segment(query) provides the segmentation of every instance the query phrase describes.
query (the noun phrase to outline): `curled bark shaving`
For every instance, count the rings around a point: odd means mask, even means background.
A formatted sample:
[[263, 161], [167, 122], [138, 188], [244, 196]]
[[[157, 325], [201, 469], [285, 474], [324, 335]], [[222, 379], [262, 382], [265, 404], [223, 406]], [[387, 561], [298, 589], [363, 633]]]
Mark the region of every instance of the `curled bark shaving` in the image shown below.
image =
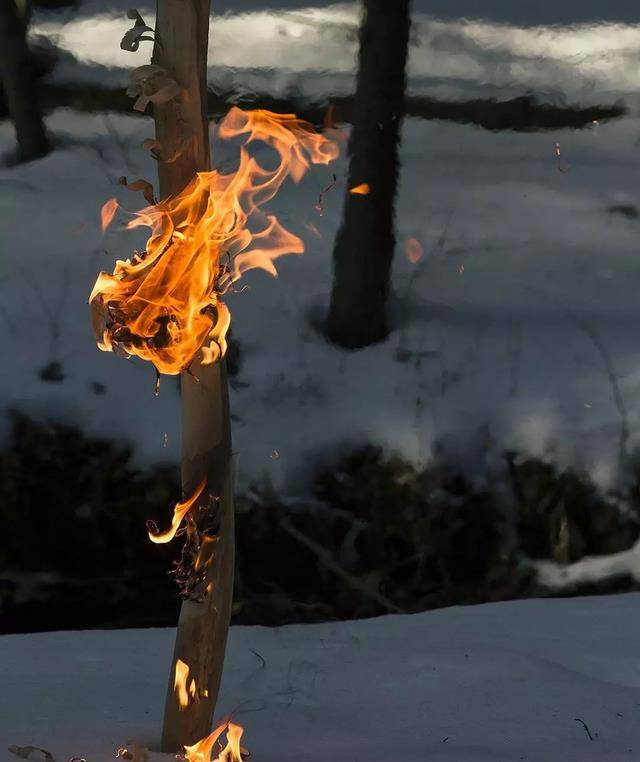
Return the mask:
[[[127, 11], [127, 17], [134, 21], [134, 26], [125, 33], [120, 44], [120, 49], [130, 52], [137, 52], [140, 42], [145, 41], [155, 42], [155, 35], [154, 30], [145, 23], [137, 9], [131, 9]], [[146, 35], [147, 32], [151, 33], [151, 37]]]
[[117, 179], [119, 184], [131, 191], [138, 192], [142, 192], [145, 199], [150, 205], [156, 205], [156, 200], [154, 194], [153, 186], [150, 182], [143, 179], [138, 179], [131, 183], [128, 182], [126, 176], [122, 176]]
[[163, 67], [153, 64], [146, 64], [135, 69], [131, 72], [129, 85], [125, 91], [128, 96], [136, 99], [133, 107], [135, 111], [144, 112], [150, 102], [157, 105], [167, 103], [181, 94], [182, 89]]

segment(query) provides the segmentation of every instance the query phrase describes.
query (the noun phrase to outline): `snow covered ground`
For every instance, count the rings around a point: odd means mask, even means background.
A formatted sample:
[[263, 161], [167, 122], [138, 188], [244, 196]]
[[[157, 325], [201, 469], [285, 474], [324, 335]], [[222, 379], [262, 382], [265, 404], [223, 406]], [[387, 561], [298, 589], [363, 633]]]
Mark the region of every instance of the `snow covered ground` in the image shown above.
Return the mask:
[[[278, 280], [257, 272], [246, 275], [250, 290], [230, 298], [234, 335], [241, 342], [242, 367], [231, 394], [241, 483], [268, 472], [277, 484], [305, 479], [307, 469], [338, 442], [357, 443], [369, 438], [418, 460], [428, 459], [435, 441], [444, 438], [462, 450], [472, 450], [481, 428], [500, 444], [540, 453], [555, 445], [558, 458], [579, 460], [605, 483], [615, 461], [622, 418], [634, 434], [640, 417], [640, 349], [637, 342], [638, 243], [638, 119], [627, 118], [578, 132], [498, 133], [438, 121], [407, 120], [402, 136], [402, 179], [398, 204], [398, 245], [393, 278], [399, 327], [383, 345], [351, 354], [328, 346], [313, 327], [313, 313], [326, 303], [330, 289], [332, 241], [341, 216], [345, 163], [340, 159], [333, 168], [314, 168], [299, 187], [287, 183], [271, 207], [307, 244], [305, 256], [280, 259]], [[118, 176], [155, 178], [156, 167], [139, 145], [153, 130], [151, 119], [58, 110], [47, 121], [62, 145], [44, 160], [0, 171], [0, 329], [6, 361], [0, 364], [0, 398], [4, 409], [13, 405], [37, 414], [63, 417], [92, 431], [129, 438], [144, 461], [176, 457], [179, 434], [177, 386], [168, 378], [155, 399], [152, 369], [96, 350], [86, 300], [96, 274], [143, 242], [114, 228], [100, 236], [99, 209], [114, 194], [130, 211], [145, 205], [140, 197], [115, 184]], [[313, 209], [319, 192], [336, 169], [340, 186], [327, 194], [323, 218]], [[416, 267], [403, 256], [406, 238], [417, 237], [426, 253]], [[59, 383], [42, 381], [38, 372], [52, 361], [60, 361], [65, 378]], [[0, 150], [11, 143], [11, 130], [0, 124]], [[626, 409], [614, 402], [611, 368]], [[217, 146], [215, 156], [224, 163], [228, 148]], [[321, 239], [304, 227], [307, 222], [317, 226]], [[556, 142], [562, 147], [561, 165], [554, 154]]]
[[[284, 223], [305, 239], [305, 256], [280, 260], [278, 281], [254, 272], [246, 278], [252, 289], [230, 299], [234, 334], [241, 344], [242, 368], [231, 392], [241, 485], [268, 473], [277, 485], [297, 489], [316, 462], [339, 443], [357, 444], [369, 438], [420, 462], [428, 459], [437, 440], [466, 453], [489, 441], [539, 454], [554, 449], [556, 459], [584, 464], [604, 484], [612, 474], [623, 426], [634, 436], [640, 417], [640, 354], [636, 333], [640, 262], [636, 254], [640, 213], [636, 63], [629, 62], [640, 42], [640, 31], [627, 2], [610, 3], [598, 16], [592, 3], [486, 4], [478, 21], [474, 5], [462, 0], [446, 6], [416, 3], [409, 88], [444, 98], [531, 93], [559, 103], [608, 103], [622, 98], [631, 115], [577, 132], [499, 133], [439, 121], [407, 120], [403, 130], [401, 187], [397, 206], [398, 246], [393, 275], [397, 328], [384, 345], [349, 354], [328, 346], [312, 327], [330, 292], [332, 242], [340, 220], [346, 164], [312, 170], [300, 187], [286, 185], [273, 205]], [[0, 366], [0, 411], [15, 406], [37, 414], [64, 417], [91, 431], [129, 438], [142, 461], [176, 459], [179, 434], [177, 385], [169, 379], [155, 399], [150, 368], [96, 351], [85, 302], [98, 269], [109, 269], [143, 240], [111, 228], [103, 238], [99, 230], [99, 208], [114, 194], [131, 211], [143, 201], [116, 184], [118, 176], [155, 178], [156, 166], [139, 144], [153, 133], [152, 119], [56, 110], [47, 123], [60, 145], [52, 155], [31, 165], [0, 170], [0, 335], [6, 360]], [[355, 3], [311, 6], [292, 0], [279, 3], [216, 3], [211, 52], [210, 83], [273, 92], [307, 92], [315, 98], [350, 90], [353, 80], [357, 15]], [[132, 54], [119, 50], [129, 0], [101, 3], [85, 0], [77, 10], [37, 15], [32, 31], [55, 40], [68, 53], [53, 77], [123, 85], [129, 68], [145, 62], [149, 51]], [[409, 236], [420, 240], [426, 255], [416, 267], [402, 254]], [[336, 170], [340, 184], [326, 196], [323, 218], [313, 209], [319, 192]], [[40, 374], [53, 363], [60, 363], [64, 381], [43, 381]], [[0, 153], [12, 145], [11, 127], [0, 123]], [[217, 162], [228, 160], [228, 148], [216, 147]], [[7, 419], [0, 413], [0, 438]]]
[[[637, 646], [640, 635], [640, 594], [610, 597], [524, 601], [440, 610], [411, 616], [278, 628], [232, 627], [219, 712], [231, 712], [246, 731], [246, 745], [259, 762], [307, 762], [342, 759], [364, 762], [449, 760], [453, 762], [630, 762], [640, 757], [640, 659]], [[16, 762], [5, 750], [10, 744], [43, 746], [62, 760], [77, 754], [92, 762], [106, 762], [122, 744], [133, 740], [152, 747], [156, 744], [173, 638], [173, 630], [122, 630], [7, 636], [0, 638], [0, 759]]]

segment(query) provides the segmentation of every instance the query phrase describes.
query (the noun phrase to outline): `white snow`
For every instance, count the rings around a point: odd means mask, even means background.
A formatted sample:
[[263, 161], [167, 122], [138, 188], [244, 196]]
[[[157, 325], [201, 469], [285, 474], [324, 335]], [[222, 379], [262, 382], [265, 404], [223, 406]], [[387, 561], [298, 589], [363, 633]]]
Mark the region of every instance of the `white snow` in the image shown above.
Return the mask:
[[[229, 299], [235, 335], [242, 344], [242, 368], [231, 395], [241, 485], [268, 472], [278, 486], [303, 484], [309, 467], [338, 443], [356, 443], [371, 439], [419, 461], [428, 459], [435, 441], [444, 438], [461, 451], [473, 450], [482, 426], [498, 444], [541, 454], [555, 446], [557, 459], [579, 461], [605, 483], [615, 462], [621, 421], [602, 354], [592, 337], [594, 327], [614, 367], [632, 434], [640, 418], [640, 379], [636, 321], [640, 268], [637, 252], [638, 221], [607, 211], [611, 205], [639, 205], [637, 137], [640, 121], [628, 118], [586, 130], [536, 134], [498, 133], [436, 121], [408, 120], [403, 132], [401, 185], [397, 208], [398, 249], [393, 276], [398, 315], [410, 314], [405, 328], [395, 330], [385, 344], [352, 354], [331, 348], [310, 326], [309, 311], [326, 304], [331, 282], [331, 250], [344, 195], [344, 159], [329, 168], [314, 168], [300, 186], [286, 184], [272, 206], [284, 223], [302, 236], [308, 248], [304, 256], [279, 259], [279, 279], [253, 272], [245, 278], [251, 289]], [[0, 364], [0, 397], [4, 410], [11, 406], [70, 420], [91, 431], [130, 439], [142, 461], [176, 458], [179, 445], [179, 413], [176, 381], [166, 378], [159, 398], [154, 398], [151, 368], [96, 350], [86, 300], [98, 270], [106, 268], [144, 242], [112, 227], [103, 238], [99, 229], [99, 209], [114, 194], [131, 211], [145, 205], [141, 198], [115, 184], [118, 176], [155, 178], [156, 167], [139, 145], [154, 132], [151, 119], [108, 115], [89, 115], [60, 110], [48, 117], [49, 127], [63, 144], [44, 160], [0, 171], [0, 333], [5, 361]], [[52, 360], [60, 360], [67, 378], [58, 384], [41, 382], [37, 370]], [[402, 252], [409, 236], [420, 239], [426, 253], [416, 272]], [[327, 194], [323, 218], [314, 209], [318, 193], [336, 169], [340, 186]], [[558, 142], [571, 171], [559, 173], [553, 146]], [[0, 148], [10, 146], [11, 129], [0, 125]], [[95, 395], [90, 385], [96, 381], [106, 386], [106, 395]], [[229, 149], [217, 145], [215, 156], [224, 163]], [[321, 231], [320, 240], [304, 227], [309, 221]], [[409, 362], [395, 359], [398, 349], [410, 353]]]
[[[326, 306], [331, 283], [331, 247], [340, 220], [346, 167], [343, 158], [332, 168], [314, 168], [300, 187], [286, 185], [273, 205], [283, 221], [306, 240], [305, 256], [280, 260], [278, 280], [253, 272], [246, 279], [252, 290], [230, 299], [234, 334], [241, 342], [242, 370], [231, 391], [240, 485], [267, 474], [280, 486], [302, 489], [309, 469], [337, 446], [371, 440], [419, 461], [428, 460], [435, 442], [444, 439], [455, 450], [469, 453], [491, 438], [499, 448], [509, 446], [586, 466], [602, 484], [614, 474], [622, 418], [633, 435], [640, 420], [639, 350], [636, 333], [640, 263], [637, 256], [638, 218], [639, 119], [631, 116], [577, 132], [499, 133], [439, 121], [406, 120], [403, 132], [401, 185], [397, 206], [398, 248], [394, 265], [395, 315], [406, 320], [383, 345], [349, 354], [328, 346], [309, 323]], [[177, 385], [168, 378], [156, 400], [150, 368], [96, 351], [85, 301], [97, 273], [145, 242], [115, 229], [99, 235], [99, 208], [114, 194], [131, 211], [144, 203], [116, 184], [118, 176], [156, 178], [156, 166], [139, 145], [154, 133], [152, 119], [109, 114], [83, 114], [60, 109], [48, 116], [48, 127], [61, 144], [52, 155], [30, 165], [0, 170], [0, 335], [6, 360], [0, 364], [0, 412], [15, 406], [37, 414], [65, 418], [95, 433], [123, 436], [134, 444], [140, 462], [175, 459], [180, 445]], [[609, 91], [634, 109], [638, 65], [628, 58], [640, 41], [640, 25], [630, 23], [628, 3], [609, 3], [602, 22], [594, 22], [590, 4], [539, 9], [537, 25], [514, 5], [510, 15], [488, 3], [480, 20], [466, 0], [428, 14], [428, 4], [416, 3], [410, 86], [474, 92], [560, 94], [559, 101], [604, 102]], [[284, 11], [250, 0], [218, 4], [212, 39], [210, 79], [229, 76], [232, 83], [254, 88], [262, 76], [270, 93], [291, 84], [318, 94], [340, 91], [335, 75], [352, 88], [357, 18], [355, 4], [312, 6], [291, 0]], [[133, 55], [118, 48], [129, 0], [105, 3], [86, 1], [76, 11], [37, 15], [33, 33], [50, 35], [73, 56], [55, 75], [79, 81], [91, 70], [100, 81], [124, 81], [128, 68], [147, 61], [148, 47]], [[61, 362], [66, 378], [61, 384], [42, 382], [37, 371], [53, 360]], [[407, 262], [402, 250], [408, 237], [418, 238], [427, 253], [416, 267]], [[340, 184], [325, 197], [326, 215], [318, 217], [313, 205], [335, 169]], [[13, 143], [10, 125], [0, 124], [0, 152]], [[608, 364], [613, 368], [625, 410], [615, 402]], [[217, 146], [216, 161], [228, 159], [228, 148]], [[579, 23], [560, 22], [571, 9]], [[308, 232], [307, 222], [320, 229], [321, 239]], [[0, 413], [0, 439], [6, 430], [6, 417]], [[95, 394], [95, 382], [106, 386], [105, 395]], [[285, 73], [282, 61], [295, 61]]]
[[[605, 365], [612, 362], [632, 434], [640, 422], [640, 348], [637, 341], [637, 296], [640, 285], [637, 220], [609, 210], [614, 206], [640, 209], [638, 185], [640, 120], [633, 116], [586, 130], [535, 134], [491, 133], [469, 126], [407, 119], [403, 132], [401, 185], [397, 210], [398, 246], [393, 275], [396, 314], [408, 317], [385, 344], [352, 354], [331, 348], [312, 328], [309, 316], [326, 305], [331, 279], [331, 252], [344, 194], [345, 163], [312, 171], [300, 187], [287, 185], [273, 205], [283, 222], [306, 240], [306, 255], [279, 261], [280, 278], [249, 274], [250, 292], [230, 298], [234, 335], [241, 341], [242, 367], [231, 393], [241, 486], [265, 474], [289, 491], [304, 487], [308, 472], [339, 443], [377, 442], [424, 462], [439, 438], [464, 454], [492, 439], [499, 444], [581, 463], [603, 484], [613, 474], [621, 420]], [[246, 727], [246, 744], [261, 762], [296, 760], [504, 762], [615, 762], [640, 758], [639, 594], [610, 597], [524, 601], [440, 610], [412, 616], [281, 628], [232, 627], [220, 711], [230, 712]], [[155, 399], [151, 369], [96, 350], [86, 300], [96, 274], [140, 244], [139, 238], [113, 229], [101, 237], [98, 210], [109, 196], [134, 211], [143, 201], [115, 184], [119, 176], [155, 178], [155, 166], [139, 145], [154, 132], [151, 119], [58, 110], [48, 117], [49, 128], [62, 145], [42, 161], [0, 171], [0, 436], [5, 436], [9, 406], [74, 422], [91, 432], [126, 437], [142, 462], [177, 458], [180, 425], [176, 384], [167, 378]], [[581, 24], [565, 23], [570, 3], [545, 4], [533, 26], [523, 3], [506, 15], [487, 1], [485, 19], [473, 20], [476, 3], [440, 1], [416, 4], [419, 45], [412, 47], [410, 91], [443, 97], [512, 96], [532, 91], [553, 102], [608, 103], [620, 98], [636, 113], [639, 30], [628, 3], [608, 3], [606, 22], [594, 22], [587, 0], [574, 5]], [[156, 746], [174, 633], [170, 629], [2, 636], [0, 640], [0, 761], [17, 759], [4, 751], [12, 743], [50, 748], [60, 761], [77, 754], [92, 762], [112, 759], [116, 748], [131, 741]], [[333, 96], [352, 89], [357, 17], [353, 4], [310, 7], [288, 0], [285, 13], [245, 0], [241, 16], [222, 3], [213, 30], [210, 78], [213, 86]], [[33, 33], [54, 36], [71, 57], [55, 73], [59, 80], [123, 84], [129, 69], [147, 59], [118, 50], [129, 1], [96, 2], [78, 12], [38, 16]], [[562, 567], [537, 563], [539, 581], [559, 587], [622, 573], [639, 577], [639, 548]], [[38, 370], [52, 360], [60, 361], [67, 378], [58, 384], [40, 381]], [[313, 205], [335, 169], [341, 183], [325, 199], [325, 216], [318, 217]], [[414, 267], [402, 255], [407, 237], [419, 239], [426, 257]], [[0, 123], [0, 153], [12, 144], [10, 126]], [[218, 145], [214, 156], [224, 162], [229, 150]], [[322, 238], [310, 234], [304, 223], [318, 226]], [[105, 384], [106, 394], [96, 394], [92, 382]]]
[[[540, 23], [529, 26], [517, 21], [476, 18], [477, 12], [466, 11], [471, 18], [439, 18], [425, 5], [413, 13], [408, 73], [410, 93], [449, 99], [488, 97], [505, 99], [535, 92], [540, 99], [559, 104], [604, 105], [624, 99], [628, 106], [637, 108], [638, 66], [636, 52], [640, 44], [640, 24], [611, 20], [566, 24]], [[358, 43], [359, 5], [353, 2], [280, 9], [263, 5], [239, 13], [233, 3], [214, 5], [209, 42], [209, 86], [221, 91], [258, 92], [284, 96], [293, 92], [314, 100], [352, 92]], [[142, 43], [137, 54], [121, 51], [119, 43], [130, 23], [125, 17], [126, 2], [111, 2], [107, 5], [86, 3], [81, 14], [41, 14], [31, 28], [31, 34], [51, 39], [70, 56], [53, 73], [57, 81], [98, 81], [123, 87], [128, 71], [146, 62], [151, 50], [150, 43]], [[148, 4], [138, 7], [146, 21], [153, 25], [154, 11]]]
[[[631, 762], [640, 756], [640, 659], [637, 646], [640, 635], [640, 594], [557, 600], [535, 600], [446, 609], [410, 616], [389, 616], [370, 620], [274, 628], [232, 627], [219, 709], [222, 715], [234, 710], [234, 718], [246, 728], [245, 743], [259, 762], [307, 762], [342, 759], [364, 762], [408, 761], [503, 762]], [[156, 746], [174, 633], [170, 630], [122, 630], [3, 636], [0, 640], [0, 760], [17, 760], [3, 750], [12, 744], [41, 746], [54, 752], [60, 761], [77, 754], [92, 762], [112, 760], [116, 748], [131, 741]], [[576, 718], [583, 719], [593, 737], [592, 742]]]
[[542, 559], [533, 563], [540, 583], [556, 591], [577, 586], [581, 584], [592, 583], [620, 576], [626, 576], [631, 578], [636, 582], [640, 582], [640, 541], [628, 550], [608, 555], [585, 557], [573, 563], [564, 565]]

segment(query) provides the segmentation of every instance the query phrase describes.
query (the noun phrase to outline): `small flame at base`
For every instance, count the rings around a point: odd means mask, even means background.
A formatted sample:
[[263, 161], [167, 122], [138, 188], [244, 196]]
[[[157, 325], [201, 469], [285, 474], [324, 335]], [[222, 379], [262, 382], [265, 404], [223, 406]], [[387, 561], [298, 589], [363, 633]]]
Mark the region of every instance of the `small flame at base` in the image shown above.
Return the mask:
[[[240, 740], [243, 734], [243, 728], [235, 723], [224, 721], [208, 736], [192, 746], [185, 746], [184, 759], [188, 762], [241, 762], [248, 754], [240, 745]], [[226, 729], [226, 744], [223, 748], [219, 738]], [[212, 759], [212, 754], [219, 749], [219, 754]]]

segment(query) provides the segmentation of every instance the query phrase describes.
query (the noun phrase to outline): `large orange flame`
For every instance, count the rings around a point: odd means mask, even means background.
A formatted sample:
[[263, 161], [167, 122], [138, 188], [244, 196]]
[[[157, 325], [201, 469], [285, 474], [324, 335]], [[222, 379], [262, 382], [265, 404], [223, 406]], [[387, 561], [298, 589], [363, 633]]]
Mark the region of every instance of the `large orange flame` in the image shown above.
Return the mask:
[[[293, 115], [279, 115], [264, 110], [246, 111], [233, 107], [217, 128], [221, 139], [243, 138], [238, 168], [228, 175], [215, 171], [199, 173], [181, 193], [136, 213], [126, 228], [146, 226], [152, 230], [144, 252], [116, 262], [113, 274], [100, 272], [90, 296], [99, 348], [108, 351], [117, 351], [151, 361], [160, 373], [177, 374], [186, 369], [202, 347], [201, 363], [210, 365], [225, 353], [225, 333], [231, 317], [220, 298], [246, 270], [257, 267], [276, 275], [273, 260], [286, 253], [303, 253], [303, 240], [284, 228], [273, 215], [264, 214], [259, 208], [272, 199], [288, 176], [298, 183], [312, 164], [327, 164], [338, 156], [337, 144], [313, 130], [312, 126]], [[248, 144], [259, 140], [270, 146], [280, 158], [275, 169], [265, 169], [247, 150]], [[116, 208], [109, 203], [103, 211], [103, 225], [109, 221]]]

